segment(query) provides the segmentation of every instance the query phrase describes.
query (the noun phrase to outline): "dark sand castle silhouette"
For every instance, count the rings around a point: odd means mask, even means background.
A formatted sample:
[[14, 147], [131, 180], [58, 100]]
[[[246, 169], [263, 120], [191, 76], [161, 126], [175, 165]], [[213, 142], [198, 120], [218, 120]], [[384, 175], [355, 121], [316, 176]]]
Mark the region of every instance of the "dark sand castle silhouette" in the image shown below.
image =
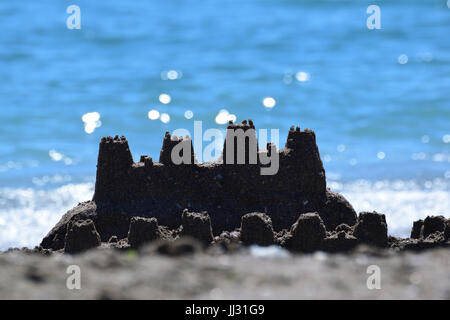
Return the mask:
[[[70, 220], [92, 219], [103, 242], [116, 235], [119, 239], [127, 237], [131, 216], [156, 217], [160, 225], [175, 228], [180, 225], [182, 212], [186, 208], [190, 211], [198, 212], [207, 211], [211, 219], [211, 224], [215, 235], [224, 230], [233, 230], [240, 226], [242, 216], [251, 212], [262, 212], [271, 217], [275, 231], [289, 229], [302, 213], [318, 212], [328, 230], [334, 230], [341, 222], [353, 226], [356, 222], [356, 214], [349, 202], [340, 195], [327, 189], [325, 173], [317, 145], [314, 131], [291, 127], [284, 149], [276, 150], [274, 144], [268, 144], [268, 150], [258, 150], [258, 160], [256, 164], [250, 164], [247, 155], [244, 164], [228, 164], [224, 155], [221, 161], [210, 163], [196, 163], [191, 140], [172, 136], [167, 132], [164, 139], [159, 162], [154, 162], [151, 157], [141, 156], [140, 161], [134, 163], [126, 137], [103, 137], [100, 143], [98, 159], [95, 192], [92, 201], [82, 203], [68, 212], [43, 240], [41, 245], [45, 248], [59, 249], [63, 248], [67, 225]], [[261, 175], [260, 170], [263, 165], [259, 160], [264, 152], [279, 152], [279, 171], [274, 175]], [[172, 149], [179, 143], [189, 144], [191, 164], [173, 165], [171, 158]], [[226, 142], [232, 132], [239, 129], [245, 131], [256, 128], [250, 119], [240, 124], [229, 124], [223, 153], [226, 154]], [[250, 148], [253, 140], [257, 144], [255, 135], [254, 139], [247, 139], [245, 146], [247, 152]]]

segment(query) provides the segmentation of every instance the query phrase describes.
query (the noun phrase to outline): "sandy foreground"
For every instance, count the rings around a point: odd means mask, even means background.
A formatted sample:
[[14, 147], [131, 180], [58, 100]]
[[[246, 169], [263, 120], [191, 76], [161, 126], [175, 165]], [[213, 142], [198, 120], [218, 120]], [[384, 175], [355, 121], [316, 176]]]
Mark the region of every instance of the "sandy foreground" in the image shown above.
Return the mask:
[[[293, 255], [279, 249], [255, 247], [249, 250], [244, 249], [232, 254], [222, 254], [200, 252], [173, 257], [156, 253], [145, 249], [138, 253], [134, 251], [121, 251], [102, 248], [94, 249], [76, 256], [64, 255], [56, 253], [48, 257], [38, 254], [27, 254], [21, 251], [0, 254], [0, 299], [450, 299], [450, 250], [441, 248], [418, 253], [412, 252], [399, 253], [386, 250], [376, 250], [365, 247], [348, 254], [328, 254], [321, 252], [306, 255]], [[72, 274], [67, 274], [68, 266], [79, 265], [81, 289], [68, 290], [66, 282]], [[367, 282], [372, 273], [366, 273], [370, 265], [379, 266], [381, 289], [368, 289]]]

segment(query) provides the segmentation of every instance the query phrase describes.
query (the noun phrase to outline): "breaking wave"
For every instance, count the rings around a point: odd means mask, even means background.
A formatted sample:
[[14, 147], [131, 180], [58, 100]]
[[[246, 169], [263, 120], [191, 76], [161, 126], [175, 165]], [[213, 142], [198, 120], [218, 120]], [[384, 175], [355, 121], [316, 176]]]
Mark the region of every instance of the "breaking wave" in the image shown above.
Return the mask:
[[9, 188], [0, 188], [0, 250], [4, 250], [10, 247], [33, 247], [39, 244], [42, 239], [48, 232], [59, 220], [64, 213], [76, 205], [80, 202], [88, 200], [92, 198], [94, 188], [94, 184], [90, 183], [84, 183], [80, 184], [69, 184], [53, 189], [45, 190], [30, 188], [13, 189]]
[[357, 212], [366, 211], [375, 211], [386, 214], [388, 226], [388, 231], [390, 235], [402, 237], [409, 237], [413, 221], [424, 218], [429, 215], [443, 215], [447, 217], [450, 211], [450, 188], [448, 180], [438, 179], [421, 183], [412, 180], [406, 181], [399, 180], [395, 181], [382, 181], [372, 182], [365, 180], [361, 180], [348, 183], [331, 182], [329, 185], [332, 190], [342, 193], [353, 206]]

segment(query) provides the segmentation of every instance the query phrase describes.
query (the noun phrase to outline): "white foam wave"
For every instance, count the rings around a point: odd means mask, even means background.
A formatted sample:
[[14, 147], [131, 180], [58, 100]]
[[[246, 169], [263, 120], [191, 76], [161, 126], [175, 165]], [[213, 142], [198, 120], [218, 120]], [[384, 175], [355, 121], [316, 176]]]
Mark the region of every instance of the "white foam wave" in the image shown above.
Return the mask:
[[[350, 202], [357, 212], [374, 210], [385, 214], [388, 222], [389, 234], [404, 237], [409, 236], [413, 221], [431, 215], [441, 214], [447, 217], [450, 216], [450, 181], [437, 179], [433, 181], [427, 181], [421, 184], [414, 181], [382, 181], [372, 182], [363, 180], [346, 183], [334, 182], [329, 182], [330, 189], [342, 193]], [[38, 244], [47, 233], [59, 220], [64, 213], [79, 203], [92, 198], [94, 187], [94, 183], [84, 183], [80, 184], [68, 184], [54, 189], [46, 190], [28, 188], [20, 189], [4, 188], [0, 189], [0, 250], [4, 250], [10, 247], [33, 247]]]
[[92, 198], [94, 186], [91, 182], [81, 184], [70, 184], [59, 187], [55, 189], [46, 190], [32, 189], [34, 188], [18, 189], [4, 188], [0, 189], [0, 250], [4, 250], [10, 247], [21, 247], [26, 246], [32, 248], [39, 244], [42, 239], [47, 233], [59, 220], [64, 213], [76, 205], [80, 202], [88, 200]]
[[388, 226], [388, 231], [390, 235], [402, 237], [409, 237], [413, 221], [424, 218], [429, 215], [439, 215], [450, 216], [450, 188], [448, 180], [436, 179], [419, 183], [415, 181], [383, 181], [371, 182], [364, 180], [344, 184], [335, 182], [329, 183], [332, 190], [342, 193], [353, 206], [357, 212], [366, 211], [375, 211], [386, 214]]

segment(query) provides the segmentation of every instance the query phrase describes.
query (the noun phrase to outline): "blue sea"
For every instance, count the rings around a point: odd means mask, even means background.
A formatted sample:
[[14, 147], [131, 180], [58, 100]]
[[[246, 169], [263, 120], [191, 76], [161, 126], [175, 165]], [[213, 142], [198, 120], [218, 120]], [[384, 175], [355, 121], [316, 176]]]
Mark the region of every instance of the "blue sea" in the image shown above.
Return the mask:
[[[386, 214], [391, 235], [408, 236], [413, 220], [433, 214], [450, 215], [450, 1], [442, 0], [343, 1], [331, 0], [216, 0], [118, 1], [58, 0], [23, 1], [1, 0], [0, 5], [0, 140], [0, 249], [36, 245], [69, 208], [92, 197], [95, 178], [98, 143], [103, 135], [126, 135], [135, 160], [143, 153], [158, 159], [164, 132], [184, 128], [193, 132], [193, 121], [202, 121], [203, 130], [210, 128], [226, 129], [223, 120], [252, 118], [257, 128], [280, 129], [279, 147], [283, 147], [290, 125], [298, 125], [315, 130], [330, 189], [344, 194], [357, 211], [376, 210]], [[368, 29], [366, 21], [370, 15], [366, 12], [368, 5], [379, 5], [381, 29]], [[68, 29], [66, 8], [75, 4], [80, 8], [80, 29]]]

